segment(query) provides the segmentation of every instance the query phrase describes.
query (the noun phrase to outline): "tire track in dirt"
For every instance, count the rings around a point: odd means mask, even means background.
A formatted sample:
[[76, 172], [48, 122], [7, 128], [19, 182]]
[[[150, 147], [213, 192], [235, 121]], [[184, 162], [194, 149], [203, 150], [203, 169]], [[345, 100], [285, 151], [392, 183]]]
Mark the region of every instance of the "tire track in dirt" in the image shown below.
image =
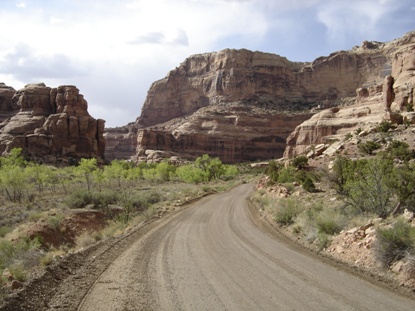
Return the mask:
[[242, 185], [228, 192], [214, 195], [202, 199], [186, 210], [173, 216], [167, 221], [156, 225], [140, 238], [132, 243], [106, 270], [97, 280], [80, 305], [79, 310], [259, 310], [389, 310], [415, 310], [415, 301], [397, 294], [321, 261], [272, 237], [254, 224], [248, 212], [247, 199], [253, 185]]

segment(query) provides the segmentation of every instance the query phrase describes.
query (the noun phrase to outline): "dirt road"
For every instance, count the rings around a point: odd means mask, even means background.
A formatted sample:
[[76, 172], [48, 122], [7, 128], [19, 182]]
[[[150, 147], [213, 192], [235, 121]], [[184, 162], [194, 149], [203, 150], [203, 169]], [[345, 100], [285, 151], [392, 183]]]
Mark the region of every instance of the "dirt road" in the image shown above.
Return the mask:
[[167, 222], [161, 222], [137, 240], [114, 261], [96, 281], [85, 296], [78, 310], [254, 310], [415, 310], [415, 301], [393, 293], [309, 256], [303, 252], [294, 249], [263, 231], [254, 225], [247, 211], [246, 199], [253, 185], [242, 185], [228, 192], [207, 197], [198, 202], [192, 207], [175, 215]]

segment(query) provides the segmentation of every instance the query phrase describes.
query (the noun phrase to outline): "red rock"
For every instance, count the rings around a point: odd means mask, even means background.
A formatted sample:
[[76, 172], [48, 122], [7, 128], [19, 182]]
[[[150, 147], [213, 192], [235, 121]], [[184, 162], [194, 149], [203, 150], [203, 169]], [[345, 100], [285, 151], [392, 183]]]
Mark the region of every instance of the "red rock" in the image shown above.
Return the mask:
[[[87, 103], [75, 86], [60, 86], [56, 88], [51, 88], [42, 83], [26, 85], [23, 89], [17, 91], [13, 96], [12, 101], [19, 109], [5, 124], [0, 131], [0, 154], [6, 154], [13, 148], [21, 147], [25, 153], [33, 158], [42, 158], [47, 161], [70, 157], [79, 158], [86, 158], [95, 157], [100, 159], [104, 158], [105, 142], [103, 135], [105, 121], [92, 118], [87, 111]], [[11, 90], [4, 91], [0, 84], [0, 103], [8, 103], [6, 99], [10, 97]], [[6, 104], [2, 106], [11, 106]]]

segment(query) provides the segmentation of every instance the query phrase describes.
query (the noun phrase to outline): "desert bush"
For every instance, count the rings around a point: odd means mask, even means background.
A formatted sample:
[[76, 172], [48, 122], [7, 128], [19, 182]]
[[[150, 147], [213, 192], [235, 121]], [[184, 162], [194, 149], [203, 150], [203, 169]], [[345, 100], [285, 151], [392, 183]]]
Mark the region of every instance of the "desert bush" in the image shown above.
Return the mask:
[[312, 179], [308, 176], [307, 175], [301, 183], [302, 187], [303, 185], [303, 189], [309, 192], [315, 192], [316, 190], [315, 184], [314, 183]]
[[377, 133], [378, 132], [385, 133], [389, 131], [391, 129], [395, 128], [395, 124], [394, 126], [391, 122], [386, 121], [382, 121], [376, 128]]
[[291, 165], [298, 169], [305, 169], [308, 165], [308, 158], [306, 156], [300, 155], [302, 156], [297, 156], [291, 161]]
[[64, 215], [62, 214], [57, 214], [53, 216], [52, 216], [47, 219], [47, 222], [50, 227], [55, 230], [60, 231], [63, 229], [62, 226], [63, 221], [64, 219]]
[[270, 178], [271, 182], [274, 183], [278, 182], [280, 172], [283, 167], [284, 166], [280, 163], [276, 161], [270, 161], [267, 168], [266, 173]]
[[83, 208], [93, 202], [93, 196], [91, 192], [87, 190], [81, 189], [83, 190], [78, 190], [73, 192], [67, 197], [65, 201], [66, 205], [70, 208]]
[[409, 278], [411, 278], [415, 279], [415, 249], [410, 250], [412, 251], [407, 252], [406, 257], [407, 261], [407, 265], [405, 269], [405, 273], [407, 274]]
[[364, 143], [360, 143], [357, 145], [360, 152], [370, 155], [372, 155], [374, 151], [380, 148], [381, 148], [381, 144], [378, 143], [373, 141], [368, 141]]
[[91, 193], [91, 202], [94, 206], [94, 208], [103, 209], [101, 208], [106, 208], [111, 204], [116, 204], [119, 199], [119, 192], [113, 191], [109, 190], [111, 191], [99, 192], [95, 192]]
[[82, 190], [77, 190], [73, 192], [67, 197], [65, 201], [66, 205], [70, 208], [84, 208], [88, 205], [92, 204], [94, 208], [106, 208], [109, 204], [114, 204], [118, 201], [119, 197], [119, 192], [114, 191], [96, 192], [89, 191], [85, 189], [80, 189]]
[[278, 180], [279, 183], [285, 183], [292, 182], [290, 183], [297, 181], [297, 171], [293, 166], [289, 166], [285, 168], [282, 168], [279, 173]]
[[15, 263], [8, 267], [8, 269], [13, 278], [21, 282], [25, 282], [27, 279], [28, 273], [22, 263]]
[[0, 229], [0, 238], [2, 238], [6, 236], [7, 234], [13, 230], [13, 228], [8, 226], [1, 226]]
[[329, 235], [333, 235], [339, 233], [344, 227], [346, 223], [344, 216], [332, 208], [327, 208], [318, 214], [315, 220], [316, 226], [319, 233], [323, 233]]
[[409, 150], [409, 146], [407, 143], [400, 141], [394, 140], [389, 143], [389, 144], [386, 150], [387, 155], [391, 158], [394, 159], [398, 159], [404, 161], [408, 161], [414, 158], [415, 156], [414, 152], [413, 150]]
[[330, 245], [331, 239], [331, 235], [327, 234], [323, 232], [319, 232], [321, 233], [318, 233], [316, 241], [317, 243], [316, 242], [319, 251], [320, 251], [326, 248]]
[[295, 217], [301, 213], [302, 209], [297, 200], [294, 200], [290, 198], [286, 199], [281, 199], [276, 202], [275, 207], [274, 213], [274, 217], [277, 223], [284, 225], [290, 225], [294, 223], [294, 221]]
[[415, 228], [411, 224], [406, 221], [402, 219], [398, 219], [398, 220], [392, 227], [388, 228], [379, 228], [377, 231], [377, 237], [375, 246], [374, 246], [376, 258], [380, 261], [380, 263], [386, 267], [388, 267], [394, 262], [403, 258], [409, 252], [415, 252]]
[[18, 274], [20, 270], [18, 266], [26, 264], [32, 266], [37, 263], [38, 259], [36, 255], [32, 254], [38, 250], [41, 244], [37, 240], [31, 241], [27, 239], [20, 239], [16, 241], [10, 241], [5, 239], [1, 239], [0, 242], [0, 275], [4, 269], [8, 268], [9, 270], [15, 268], [16, 274]]

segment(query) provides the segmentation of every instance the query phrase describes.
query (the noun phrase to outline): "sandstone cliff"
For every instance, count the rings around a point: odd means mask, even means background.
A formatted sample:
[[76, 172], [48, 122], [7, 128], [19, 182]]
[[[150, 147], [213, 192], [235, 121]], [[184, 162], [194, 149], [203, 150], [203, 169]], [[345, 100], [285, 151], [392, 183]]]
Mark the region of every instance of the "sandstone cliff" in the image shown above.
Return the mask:
[[130, 123], [124, 126], [112, 128], [106, 128], [104, 133], [105, 145], [105, 160], [111, 161], [116, 159], [121, 160], [131, 160], [132, 156], [136, 154], [137, 144], [137, 133], [138, 129], [136, 123]]
[[[304, 132], [291, 135], [288, 140], [290, 145], [285, 154], [289, 156], [302, 152], [307, 144], [314, 144], [324, 141], [324, 136], [336, 134], [339, 130], [352, 127], [366, 121], [362, 115], [367, 115], [374, 120], [376, 108], [371, 107], [373, 99], [382, 105], [381, 86], [386, 75], [395, 75], [394, 90], [398, 104], [409, 102], [412, 95], [403, 89], [407, 80], [403, 75], [410, 75], [401, 64], [411, 50], [413, 32], [401, 38], [387, 43], [365, 41], [361, 46], [348, 51], [338, 51], [326, 57], [321, 57], [310, 63], [292, 62], [281, 56], [267, 53], [228, 49], [218, 52], [194, 55], [188, 58], [164, 78], [153, 83], [149, 90], [140, 115], [133, 126], [120, 130], [108, 130], [109, 141], [119, 138], [122, 142], [109, 144], [106, 153], [118, 158], [117, 150], [111, 146], [121, 146], [123, 158], [143, 159], [153, 149], [194, 156], [205, 153], [220, 157], [227, 162], [234, 162], [281, 157], [284, 152], [284, 140], [304, 121], [325, 108], [337, 108], [326, 112], [304, 124]], [[338, 110], [355, 103], [358, 88], [358, 105], [349, 111]], [[135, 136], [137, 140], [137, 148], [135, 153], [130, 152], [134, 147]], [[323, 120], [331, 120], [326, 126]], [[379, 111], [379, 119], [384, 118]]]
[[[378, 49], [388, 58], [384, 68], [391, 67], [384, 72], [392, 76], [386, 76], [385, 81], [377, 79], [373, 86], [359, 88], [355, 98], [351, 101], [351, 105], [343, 105], [333, 109], [326, 109], [316, 114], [310, 119], [299, 125], [287, 139], [287, 147], [284, 153], [284, 157], [292, 157], [308, 151], [310, 146], [329, 143], [334, 140], [341, 139], [347, 133], [359, 128], [364, 130], [375, 126], [384, 120], [400, 123], [405, 119], [413, 124], [415, 120], [414, 112], [410, 112], [414, 104], [415, 70], [415, 32], [411, 32], [400, 38], [384, 44], [377, 43]], [[357, 51], [366, 48], [362, 47], [355, 49]]]
[[[105, 141], [103, 136], [105, 121], [92, 118], [87, 111], [87, 102], [75, 86], [60, 86], [56, 88], [51, 88], [42, 83], [26, 85], [23, 89], [14, 92], [9, 87], [9, 92], [0, 92], [0, 103], [11, 117], [1, 122], [0, 137], [0, 154], [6, 154], [13, 148], [22, 148], [25, 153], [32, 158], [54, 163], [65, 161], [69, 158], [96, 157], [103, 160], [105, 148]], [[11, 100], [9, 96], [14, 93]]]

